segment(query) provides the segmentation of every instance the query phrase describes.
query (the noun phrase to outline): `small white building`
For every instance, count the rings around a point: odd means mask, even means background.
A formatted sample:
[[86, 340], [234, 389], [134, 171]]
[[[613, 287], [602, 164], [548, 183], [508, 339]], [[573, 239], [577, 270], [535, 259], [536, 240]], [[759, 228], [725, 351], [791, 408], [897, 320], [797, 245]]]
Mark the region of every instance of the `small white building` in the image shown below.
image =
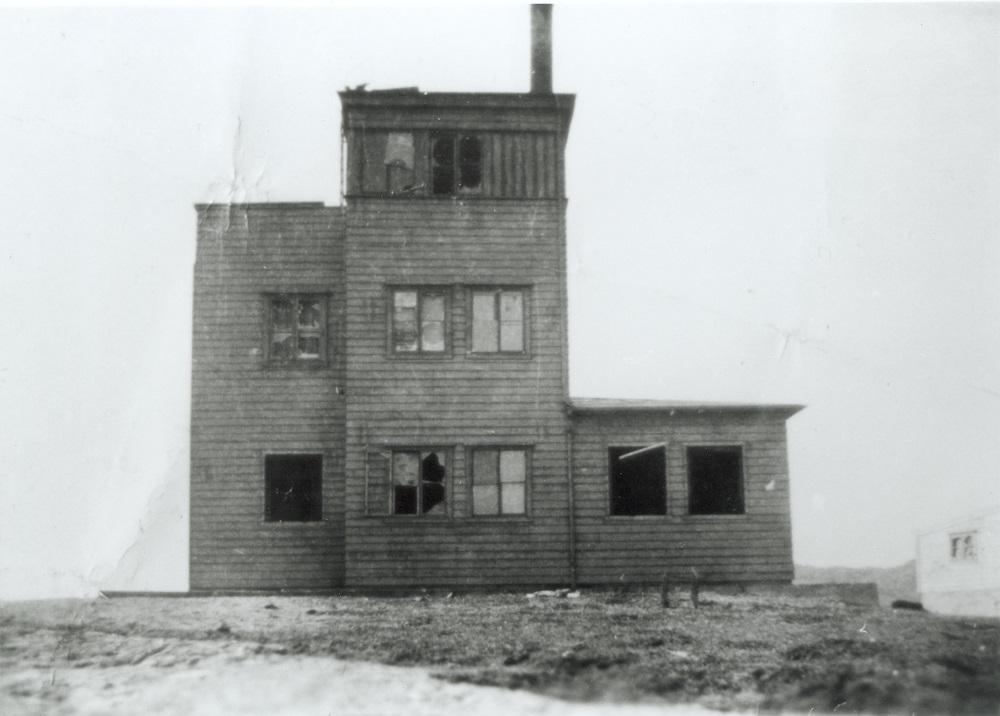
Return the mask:
[[917, 588], [924, 607], [932, 612], [955, 615], [1000, 617], [1000, 507], [994, 509], [944, 523], [917, 535]]

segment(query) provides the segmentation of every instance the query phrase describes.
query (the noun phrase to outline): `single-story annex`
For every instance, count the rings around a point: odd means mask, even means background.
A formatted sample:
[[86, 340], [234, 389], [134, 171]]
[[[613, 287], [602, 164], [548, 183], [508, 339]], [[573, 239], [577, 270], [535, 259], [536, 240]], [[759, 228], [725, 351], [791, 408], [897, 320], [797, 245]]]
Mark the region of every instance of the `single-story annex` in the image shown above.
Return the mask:
[[568, 392], [565, 151], [575, 96], [551, 91], [551, 6], [532, 6], [532, 73], [530, 93], [426, 93], [415, 89], [341, 91], [344, 203], [199, 204], [194, 288], [190, 503], [190, 583], [192, 591], [228, 590], [515, 586], [659, 581], [665, 575], [684, 579], [694, 567], [709, 581], [789, 583], [793, 577], [785, 423], [801, 406], [703, 404], [570, 398]]

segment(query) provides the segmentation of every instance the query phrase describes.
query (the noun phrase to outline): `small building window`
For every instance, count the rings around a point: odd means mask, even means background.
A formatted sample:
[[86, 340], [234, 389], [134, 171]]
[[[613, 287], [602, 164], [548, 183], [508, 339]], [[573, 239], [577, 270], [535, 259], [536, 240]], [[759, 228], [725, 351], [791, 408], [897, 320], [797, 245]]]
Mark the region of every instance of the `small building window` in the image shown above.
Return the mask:
[[689, 513], [697, 515], [720, 514], [744, 514], [742, 447], [738, 445], [724, 446], [692, 446], [687, 448], [687, 460], [689, 499]]
[[521, 290], [501, 289], [492, 290], [473, 290], [472, 295], [472, 333], [471, 350], [477, 353], [523, 353], [525, 349], [525, 292]]
[[392, 350], [396, 353], [439, 353], [446, 350], [446, 293], [440, 289], [397, 289], [392, 291]]
[[523, 515], [526, 511], [527, 452], [523, 449], [509, 449], [477, 448], [472, 451], [472, 506], [474, 515]]
[[271, 522], [296, 522], [317, 521], [322, 519], [322, 455], [301, 455], [265, 455], [265, 520]]
[[969, 531], [971, 532], [956, 533], [949, 535], [950, 545], [950, 556], [953, 561], [971, 561], [977, 558], [977, 531]]
[[445, 514], [446, 509], [446, 458], [442, 451], [399, 450], [392, 453], [392, 496], [393, 514], [401, 515]]
[[476, 192], [480, 189], [482, 180], [482, 149], [481, 140], [476, 136], [451, 133], [435, 133], [432, 137], [431, 166], [432, 170], [432, 193], [439, 195]]
[[318, 296], [294, 295], [276, 295], [268, 297], [268, 315], [269, 325], [268, 358], [273, 361], [288, 362], [299, 362], [320, 361], [324, 355], [325, 335], [325, 300]]
[[666, 498], [665, 447], [661, 445], [641, 447], [612, 447], [608, 449], [609, 461], [609, 474], [610, 514], [614, 516], [659, 515], [666, 515]]

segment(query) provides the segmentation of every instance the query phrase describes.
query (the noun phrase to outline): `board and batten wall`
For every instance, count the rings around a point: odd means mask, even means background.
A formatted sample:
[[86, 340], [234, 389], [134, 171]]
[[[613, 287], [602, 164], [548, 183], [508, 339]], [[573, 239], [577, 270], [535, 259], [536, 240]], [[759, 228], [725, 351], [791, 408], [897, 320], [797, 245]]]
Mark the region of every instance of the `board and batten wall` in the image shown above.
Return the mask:
[[[347, 214], [346, 281], [346, 391], [346, 584], [373, 587], [505, 585], [564, 583], [568, 580], [567, 455], [565, 408], [565, 267], [562, 200], [511, 201], [455, 198], [370, 199], [351, 197]], [[526, 447], [529, 452], [527, 515], [473, 516], [470, 503], [469, 452], [473, 447]], [[448, 297], [447, 351], [438, 355], [394, 355], [389, 342], [390, 286], [423, 286], [443, 287]], [[520, 287], [526, 290], [526, 352], [522, 355], [473, 354], [470, 350], [470, 290], [474, 287]], [[391, 453], [394, 448], [427, 448], [446, 454], [447, 509], [445, 515], [391, 515], [389, 493]]]
[[[343, 443], [344, 429], [343, 364], [343, 209], [310, 204], [199, 205], [193, 310], [190, 526], [190, 589], [324, 589], [343, 584]], [[267, 361], [267, 293], [323, 294], [326, 298], [326, 355], [315, 365], [275, 365]], [[269, 453], [307, 453], [323, 455], [321, 522], [265, 522], [264, 456]]]
[[[693, 568], [708, 582], [791, 582], [793, 573], [785, 418], [788, 411], [690, 410], [667, 411], [573, 412], [573, 445], [572, 468], [575, 490], [576, 567], [580, 584], [621, 582], [650, 583], [667, 577], [691, 581]], [[613, 516], [609, 514], [609, 448], [653, 445], [665, 442], [667, 515]], [[745, 515], [690, 515], [688, 509], [686, 450], [687, 445], [742, 445]]]

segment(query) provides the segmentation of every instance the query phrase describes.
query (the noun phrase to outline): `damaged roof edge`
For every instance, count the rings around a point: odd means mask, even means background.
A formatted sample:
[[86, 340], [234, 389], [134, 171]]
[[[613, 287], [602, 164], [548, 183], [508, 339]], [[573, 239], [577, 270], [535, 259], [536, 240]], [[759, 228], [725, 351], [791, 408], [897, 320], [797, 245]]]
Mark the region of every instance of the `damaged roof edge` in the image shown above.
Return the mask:
[[662, 412], [707, 413], [742, 412], [778, 413], [787, 418], [803, 410], [807, 406], [799, 404], [717, 403], [712, 402], [672, 401], [633, 399], [587, 398], [570, 398], [567, 402], [567, 408], [570, 413], [627, 413], [631, 412], [644, 413]]

